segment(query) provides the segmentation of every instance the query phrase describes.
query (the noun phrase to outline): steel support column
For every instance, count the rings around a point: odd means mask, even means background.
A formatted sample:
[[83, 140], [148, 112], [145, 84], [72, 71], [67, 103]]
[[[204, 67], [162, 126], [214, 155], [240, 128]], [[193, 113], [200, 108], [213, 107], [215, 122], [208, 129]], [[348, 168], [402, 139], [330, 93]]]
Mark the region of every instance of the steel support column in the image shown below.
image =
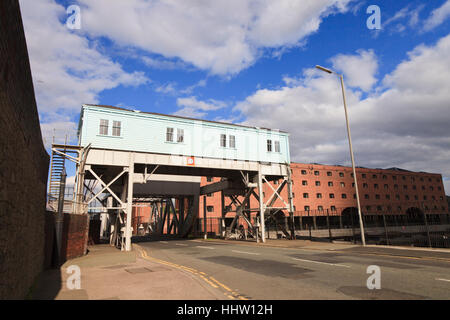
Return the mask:
[[130, 161], [128, 171], [128, 180], [126, 212], [126, 219], [125, 242], [125, 251], [131, 251], [131, 240], [132, 232], [131, 228], [132, 212], [133, 188], [134, 165], [134, 156], [132, 153], [130, 156]]
[[265, 221], [264, 214], [265, 208], [263, 192], [263, 178], [261, 170], [261, 166], [259, 166], [258, 175], [258, 185], [259, 201], [260, 221], [261, 238], [263, 243], [265, 243]]

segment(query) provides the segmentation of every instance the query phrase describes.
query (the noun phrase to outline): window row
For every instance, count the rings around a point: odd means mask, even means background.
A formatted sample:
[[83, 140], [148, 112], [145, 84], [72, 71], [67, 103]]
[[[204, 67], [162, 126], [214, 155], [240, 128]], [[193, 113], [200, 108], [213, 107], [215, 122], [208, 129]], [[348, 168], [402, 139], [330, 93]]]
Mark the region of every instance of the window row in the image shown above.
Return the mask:
[[[228, 147], [231, 148], [236, 148], [235, 137], [234, 135], [228, 135]], [[220, 146], [226, 148], [227, 146], [227, 135], [225, 134], [221, 134], [220, 137]]]
[[[278, 152], [279, 154], [280, 150], [280, 142], [276, 140], [272, 141], [273, 140], [267, 139], [267, 152], [273, 152], [271, 151]], [[273, 146], [272, 147], [272, 143], [273, 141]]]
[[[314, 175], [318, 176], [320, 175], [320, 171], [316, 170], [312, 172], [314, 173]], [[332, 171], [327, 171], [326, 174], [328, 176], [333, 176], [333, 175]], [[372, 174], [372, 178], [375, 179], [379, 178], [380, 177], [376, 174]], [[301, 174], [304, 175], [306, 175], [307, 174], [307, 170], [301, 170]], [[338, 173], [339, 177], [344, 177], [344, 172], [340, 172]], [[367, 174], [363, 173], [362, 175], [361, 173], [362, 178], [367, 178]], [[387, 175], [381, 175], [382, 179], [387, 179]], [[393, 180], [397, 180], [397, 176], [394, 175], [392, 176]], [[411, 177], [411, 180], [414, 182], [416, 179], [416, 177]], [[420, 181], [424, 181], [424, 177], [420, 177], [419, 179]], [[440, 182], [441, 180], [440, 178], [436, 178], [436, 182]], [[402, 180], [406, 180], [406, 176], [402, 176]], [[432, 180], [432, 178], [428, 178], [428, 181], [431, 182]], [[353, 177], [353, 173], [351, 173], [350, 176]]]
[[[102, 135], [109, 135], [109, 120], [105, 119], [101, 119], [100, 121], [99, 130], [99, 134]], [[113, 121], [112, 130], [112, 136], [121, 136], [121, 121]]]
[[166, 142], [172, 142], [183, 143], [184, 141], [184, 129], [181, 129], [177, 128], [177, 134], [176, 141], [174, 141], [174, 128], [168, 127], [166, 129]]

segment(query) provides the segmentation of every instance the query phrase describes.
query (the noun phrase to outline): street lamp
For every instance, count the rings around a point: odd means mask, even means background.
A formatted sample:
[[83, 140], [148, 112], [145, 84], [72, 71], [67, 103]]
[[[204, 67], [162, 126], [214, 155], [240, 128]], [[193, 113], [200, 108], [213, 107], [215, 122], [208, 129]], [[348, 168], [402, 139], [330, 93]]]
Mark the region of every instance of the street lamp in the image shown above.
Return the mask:
[[355, 165], [352, 145], [350, 128], [349, 125], [347, 109], [346, 103], [346, 99], [344, 86], [343, 75], [335, 72], [331, 70], [318, 65], [316, 65], [316, 68], [322, 71], [326, 72], [330, 74], [335, 74], [339, 76], [342, 90], [344, 107], [345, 113], [346, 122], [350, 153], [351, 157], [353, 174], [356, 194], [357, 203], [359, 219], [360, 223], [361, 234], [361, 238], [363, 246], [365, 246], [364, 224], [363, 223], [360, 203], [359, 196], [357, 180]]

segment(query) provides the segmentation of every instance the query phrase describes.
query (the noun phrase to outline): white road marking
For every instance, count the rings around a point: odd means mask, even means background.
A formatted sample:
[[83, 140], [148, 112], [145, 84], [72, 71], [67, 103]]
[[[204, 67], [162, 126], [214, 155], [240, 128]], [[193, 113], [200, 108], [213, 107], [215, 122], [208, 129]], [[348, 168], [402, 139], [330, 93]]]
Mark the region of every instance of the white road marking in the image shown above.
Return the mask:
[[245, 252], [245, 251], [232, 250], [232, 252], [240, 253], [245, 254], [256, 255], [260, 255], [260, 253]]
[[187, 244], [176, 243], [175, 245], [180, 246], [187, 246]]
[[203, 241], [199, 240], [190, 240], [193, 242], [198, 242], [203, 243]]
[[161, 241], [159, 242], [167, 244], [169, 242], [165, 241]]
[[294, 260], [306, 262], [308, 262], [322, 264], [334, 266], [350, 268], [350, 266], [339, 264], [328, 263], [316, 261], [310, 260], [301, 259], [295, 258], [291, 258]]
[[450, 282], [450, 279], [438, 278], [437, 278], [434, 280], [443, 281]]
[[210, 249], [214, 249], [216, 248], [204, 246], [196, 246], [196, 248]]

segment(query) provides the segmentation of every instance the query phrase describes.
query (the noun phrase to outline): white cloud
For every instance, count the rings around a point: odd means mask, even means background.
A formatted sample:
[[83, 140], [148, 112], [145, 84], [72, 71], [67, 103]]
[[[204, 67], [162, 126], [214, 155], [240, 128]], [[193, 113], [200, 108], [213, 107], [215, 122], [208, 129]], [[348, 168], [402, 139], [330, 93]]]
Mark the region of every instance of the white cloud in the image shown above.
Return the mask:
[[450, 0], [447, 0], [442, 6], [432, 11], [430, 15], [424, 23], [424, 31], [429, 31], [435, 28], [441, 24], [447, 19], [450, 17]]
[[[357, 165], [372, 167], [402, 167], [409, 170], [441, 173], [446, 177], [450, 178], [450, 117], [450, 92], [447, 87], [450, 82], [450, 34], [431, 46], [419, 46], [408, 54], [408, 59], [402, 62], [375, 87], [371, 94], [363, 98], [358, 92], [349, 88], [346, 93], [349, 111], [349, 117]], [[233, 108], [247, 118], [245, 124], [282, 129], [291, 133], [290, 143], [292, 160], [309, 163], [314, 162], [332, 164], [350, 164], [343, 106], [338, 78], [313, 69], [306, 69], [299, 78], [284, 78], [287, 85], [276, 89], [260, 89]]]
[[155, 89], [156, 92], [166, 94], [174, 94], [176, 92], [175, 85], [174, 83], [168, 83], [164, 85], [162, 85], [160, 86]]
[[378, 63], [377, 58], [373, 50], [359, 50], [356, 55], [343, 55], [341, 54], [334, 57], [331, 60], [335, 69], [344, 74], [346, 78], [346, 84], [353, 87], [358, 87], [365, 91], [369, 91], [377, 81], [375, 76], [378, 69]]
[[[309, 35], [317, 31], [322, 20], [329, 15], [347, 11], [347, 4], [352, 0], [281, 0], [277, 1], [267, 0], [216, 0], [212, 1], [130, 0], [126, 1], [108, 0], [99, 0], [95, 1], [79, 0], [82, 5], [82, 18], [83, 28], [93, 36], [106, 36], [121, 46], [138, 48], [148, 52], [161, 55], [168, 59], [177, 58], [200, 69], [207, 70], [214, 74], [228, 75], [237, 73], [255, 62], [264, 48], [292, 47], [300, 44]], [[147, 60], [152, 65], [155, 61]]]
[[67, 121], [53, 121], [55, 122], [41, 123], [41, 130], [43, 138], [44, 145], [46, 148], [50, 148], [53, 142], [57, 144], [71, 143], [76, 142], [77, 130], [77, 125], [75, 122]]
[[64, 7], [50, 0], [21, 0], [20, 5], [27, 43], [37, 103], [41, 119], [44, 136], [47, 140], [53, 136], [48, 135], [52, 128], [73, 131], [73, 124], [71, 120], [79, 112], [82, 103], [98, 103], [98, 94], [107, 89], [111, 89], [120, 85], [134, 86], [146, 83], [149, 79], [141, 72], [127, 72], [123, 70], [122, 66], [103, 54], [97, 44], [89, 41], [80, 30], [71, 31], [60, 21], [65, 21], [67, 15]]
[[420, 20], [419, 15], [425, 6], [426, 5], [422, 4], [412, 9], [410, 4], [395, 13], [393, 16], [383, 21], [382, 29], [388, 29], [387, 27], [391, 25], [395, 25], [389, 30], [392, 32], [402, 33], [409, 27], [413, 28], [418, 25]]
[[174, 113], [175, 115], [198, 118], [204, 117], [208, 111], [214, 111], [225, 107], [226, 105], [225, 103], [217, 100], [210, 99], [206, 102], [198, 100], [193, 96], [190, 97], [180, 98], [177, 99], [177, 105], [183, 108]]

